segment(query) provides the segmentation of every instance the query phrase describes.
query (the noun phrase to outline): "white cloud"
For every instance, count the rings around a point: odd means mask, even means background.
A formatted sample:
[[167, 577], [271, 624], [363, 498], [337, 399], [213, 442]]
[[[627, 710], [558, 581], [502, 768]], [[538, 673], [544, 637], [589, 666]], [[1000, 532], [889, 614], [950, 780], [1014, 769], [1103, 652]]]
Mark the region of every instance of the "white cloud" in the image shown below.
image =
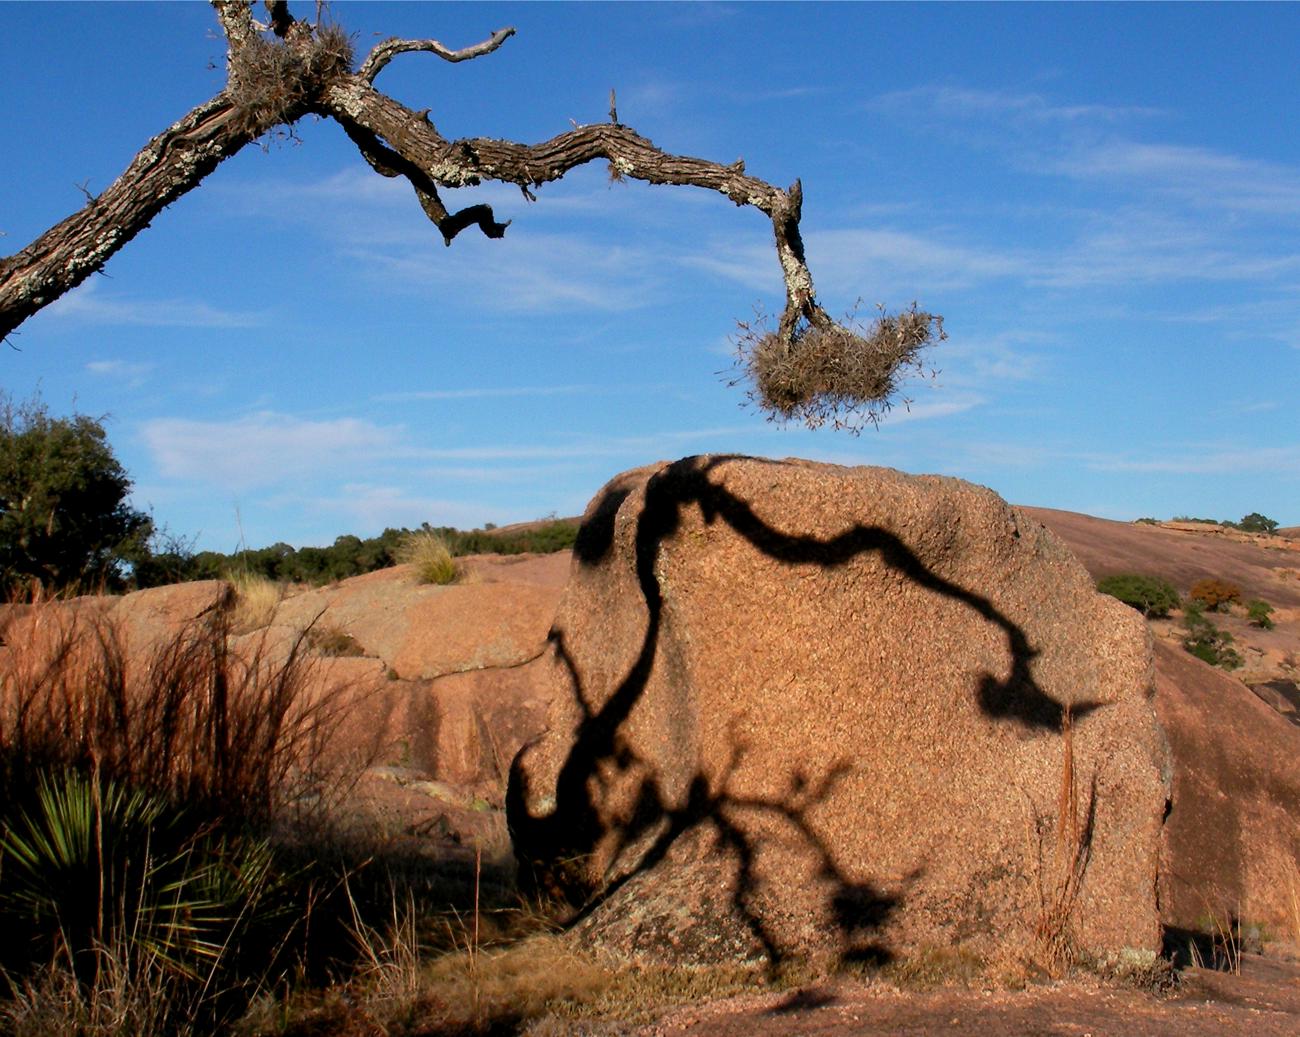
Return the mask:
[[404, 402], [527, 397], [541, 397], [580, 394], [585, 395], [608, 391], [608, 388], [587, 384], [552, 386], [484, 387], [440, 390], [424, 390], [384, 393], [371, 397], [371, 402]]
[[1016, 92], [949, 86], [929, 85], [879, 95], [866, 103], [867, 110], [913, 114], [920, 111], [938, 118], [965, 121], [981, 117], [1007, 122], [1076, 124], [1086, 122], [1117, 122], [1160, 114], [1159, 110], [1147, 107], [1057, 103], [1037, 92]]
[[[965, 246], [915, 232], [888, 229], [848, 227], [804, 232], [807, 257], [820, 293], [849, 297], [872, 293], [866, 303], [885, 302], [892, 308], [908, 303], [916, 292], [967, 287], [995, 279], [1025, 275], [1036, 265], [1029, 255]], [[707, 252], [682, 258], [683, 266], [705, 270], [760, 292], [779, 294], [782, 290], [780, 267], [770, 242], [749, 235], [716, 242]]]
[[87, 373], [106, 378], [126, 381], [133, 386], [141, 385], [146, 377], [155, 367], [154, 363], [142, 362], [130, 362], [119, 359], [88, 361], [85, 366]]
[[340, 516], [337, 521], [345, 528], [378, 531], [384, 528], [414, 528], [427, 521], [434, 525], [452, 525], [461, 528], [472, 528], [491, 519], [496, 512], [488, 505], [447, 498], [414, 494], [396, 486], [361, 483], [349, 483], [342, 486], [339, 493], [324, 497], [305, 499], [298, 505]]
[[265, 411], [228, 421], [201, 421], [177, 418], [156, 419], [145, 423], [140, 434], [160, 473], [170, 478], [214, 484], [229, 492], [307, 480], [339, 477], [398, 448], [399, 432], [354, 418], [313, 421]]
[[1124, 181], [1135, 188], [1163, 190], [1200, 206], [1235, 210], [1265, 216], [1300, 216], [1300, 171], [1290, 166], [1232, 155], [1200, 147], [1119, 140], [1076, 150], [1055, 166], [1058, 171], [1072, 176]]
[[604, 244], [575, 235], [533, 232], [508, 235], [503, 241], [484, 241], [474, 237], [458, 243], [455, 257], [431, 251], [426, 243], [412, 248], [356, 246], [344, 251], [372, 281], [390, 289], [400, 287], [408, 291], [450, 292], [498, 310], [535, 313], [560, 311], [575, 307], [600, 311], [625, 311], [649, 305], [663, 294], [662, 262], [651, 250], [619, 244]]
[[121, 295], [105, 296], [98, 281], [90, 279], [49, 306], [46, 312], [55, 318], [94, 324], [166, 327], [246, 328], [259, 326], [265, 322], [264, 316], [253, 312], [223, 309], [202, 301], [183, 299], [145, 299]]
[[1300, 445], [1244, 449], [1209, 449], [1193, 454], [1170, 451], [1168, 456], [1140, 458], [1093, 458], [1086, 466], [1097, 471], [1207, 475], [1236, 475], [1244, 472], [1267, 473], [1271, 476], [1300, 476]]

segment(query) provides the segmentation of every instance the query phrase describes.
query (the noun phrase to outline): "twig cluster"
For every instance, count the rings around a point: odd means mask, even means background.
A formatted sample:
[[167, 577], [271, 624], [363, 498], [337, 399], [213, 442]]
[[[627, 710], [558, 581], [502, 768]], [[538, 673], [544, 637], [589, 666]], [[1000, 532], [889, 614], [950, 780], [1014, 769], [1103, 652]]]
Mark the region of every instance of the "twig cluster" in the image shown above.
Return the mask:
[[922, 350], [946, 338], [941, 317], [920, 310], [914, 305], [896, 316], [882, 313], [866, 328], [850, 316], [843, 325], [834, 322], [804, 323], [787, 337], [769, 329], [764, 318], [740, 326], [735, 363], [742, 377], [750, 382], [749, 398], [775, 422], [801, 421], [813, 429], [829, 423], [835, 428], [857, 432], [867, 424], [875, 425], [890, 409], [901, 380], [911, 373], [924, 373]]

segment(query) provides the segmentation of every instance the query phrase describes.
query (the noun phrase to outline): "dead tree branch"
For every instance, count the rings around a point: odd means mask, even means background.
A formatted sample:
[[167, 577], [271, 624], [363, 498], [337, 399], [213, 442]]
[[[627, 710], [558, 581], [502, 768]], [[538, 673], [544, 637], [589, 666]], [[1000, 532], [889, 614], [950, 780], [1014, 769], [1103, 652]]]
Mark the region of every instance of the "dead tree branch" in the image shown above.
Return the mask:
[[509, 223], [497, 221], [490, 206], [476, 203], [451, 214], [440, 199], [439, 188], [473, 187], [487, 180], [515, 184], [531, 201], [534, 189], [592, 161], [608, 161], [612, 175], [656, 184], [690, 186], [718, 192], [738, 206], [756, 208], [770, 220], [787, 298], [776, 329], [753, 348], [745, 369], [756, 379], [758, 403], [778, 419], [798, 418], [814, 425], [843, 410], [866, 406], [868, 421], [887, 408], [896, 370], [943, 332], [939, 319], [917, 310], [864, 336], [836, 324], [817, 301], [800, 232], [802, 189], [799, 180], [785, 190], [747, 174], [742, 160], [728, 165], [667, 152], [619, 121], [615, 95], [611, 89], [608, 123], [580, 126], [534, 145], [487, 138], [444, 139], [424, 111], [414, 111], [374, 88], [373, 79], [398, 54], [424, 51], [455, 63], [493, 53], [516, 31], [505, 27], [479, 43], [455, 51], [436, 40], [388, 39], [375, 47], [354, 73], [350, 38], [338, 27], [295, 20], [284, 0], [267, 0], [269, 25], [256, 23], [249, 0], [212, 0], [227, 43], [227, 88], [151, 141], [106, 191], [14, 255], [0, 260], [0, 337], [6, 336], [30, 316], [85, 280], [174, 200], [198, 185], [217, 165], [272, 128], [314, 114], [337, 120], [372, 169], [386, 177], [404, 177], [412, 186], [422, 210], [450, 245], [460, 232], [475, 225], [489, 238], [502, 238]]
[[494, 31], [487, 40], [458, 50], [453, 50], [436, 40], [406, 40], [398, 38], [391, 38], [376, 45], [361, 66], [357, 74], [368, 83], [372, 83], [379, 72], [398, 54], [413, 52], [428, 52], [454, 63], [470, 60], [490, 53], [497, 49], [510, 37], [517, 33], [513, 26]]

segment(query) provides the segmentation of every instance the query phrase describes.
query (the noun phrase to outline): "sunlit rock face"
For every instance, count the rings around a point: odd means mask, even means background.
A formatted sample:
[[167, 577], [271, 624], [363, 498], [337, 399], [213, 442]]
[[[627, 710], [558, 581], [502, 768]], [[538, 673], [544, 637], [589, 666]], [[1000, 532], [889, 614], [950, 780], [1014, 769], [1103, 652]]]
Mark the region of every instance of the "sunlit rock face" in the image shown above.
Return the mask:
[[705, 455], [631, 471], [608, 484], [588, 508], [546, 662], [551, 701], [548, 732], [515, 759], [508, 798], [511, 829], [525, 873], [583, 906], [576, 929], [611, 954], [656, 959], [708, 961], [802, 956], [884, 960], [930, 946], [960, 944], [989, 955], [1042, 943], [1097, 954], [1160, 947], [1156, 886], [1161, 829], [1169, 790], [1167, 748], [1153, 711], [1151, 647], [1140, 616], [1097, 592], [1083, 568], [1056, 537], [985, 489], [954, 479], [791, 461]]

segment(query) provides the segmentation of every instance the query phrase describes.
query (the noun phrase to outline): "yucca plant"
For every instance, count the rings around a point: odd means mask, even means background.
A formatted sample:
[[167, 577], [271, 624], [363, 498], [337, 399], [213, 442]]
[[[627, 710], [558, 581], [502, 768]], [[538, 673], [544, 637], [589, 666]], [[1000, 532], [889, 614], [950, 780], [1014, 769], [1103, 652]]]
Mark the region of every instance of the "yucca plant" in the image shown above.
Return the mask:
[[191, 820], [184, 808], [110, 780], [67, 772], [40, 779], [32, 804], [10, 809], [0, 832], [0, 916], [18, 945], [40, 962], [64, 958], [79, 978], [93, 985], [103, 949], [128, 940], [178, 975], [196, 979], [220, 956], [234, 929], [266, 911], [262, 901], [272, 882], [272, 855], [263, 841], [220, 834]]

